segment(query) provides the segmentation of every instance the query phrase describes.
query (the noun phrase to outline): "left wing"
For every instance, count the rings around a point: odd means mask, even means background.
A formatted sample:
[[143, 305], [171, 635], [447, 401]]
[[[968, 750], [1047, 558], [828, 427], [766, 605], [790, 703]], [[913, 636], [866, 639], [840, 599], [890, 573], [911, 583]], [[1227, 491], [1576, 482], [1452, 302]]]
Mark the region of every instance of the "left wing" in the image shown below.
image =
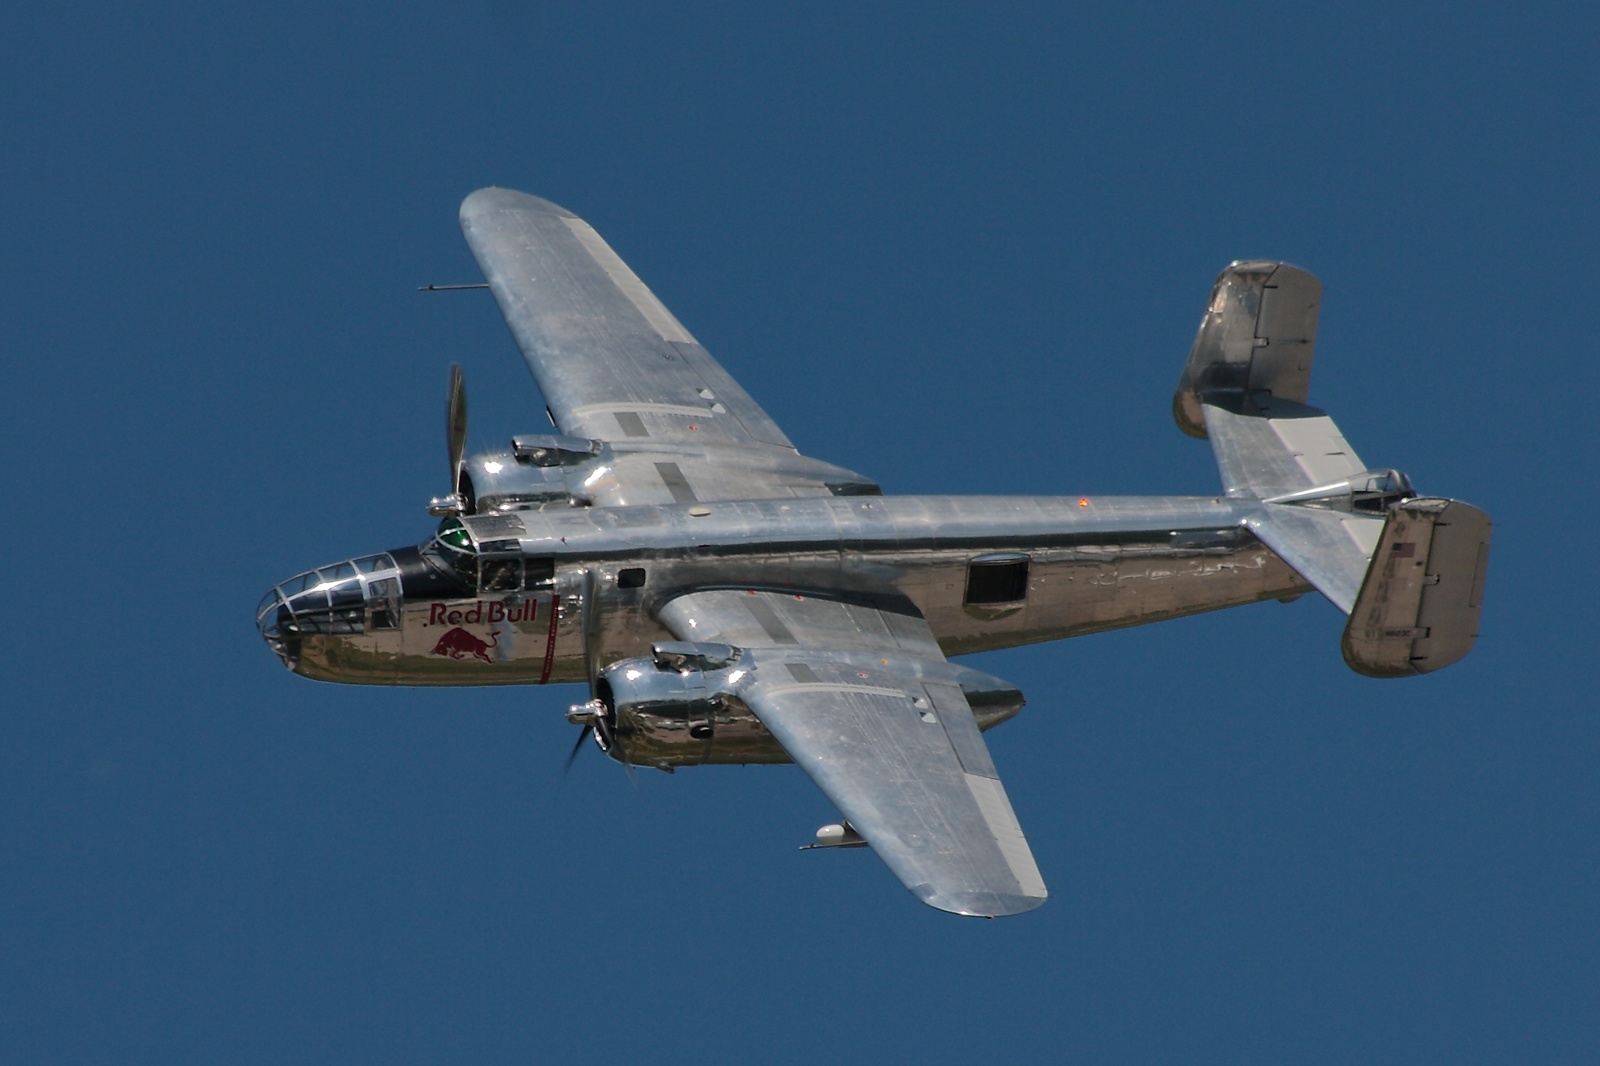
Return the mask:
[[778, 426], [700, 345], [589, 224], [556, 204], [510, 189], [486, 188], [467, 196], [460, 209], [462, 230], [563, 434], [603, 439], [642, 439], [699, 445], [709, 440], [795, 450]]
[[611, 442], [614, 463], [590, 488], [594, 504], [606, 506], [840, 494], [877, 494], [877, 485], [855, 473], [801, 455], [767, 413], [697, 341], [589, 224], [559, 205], [513, 190], [487, 187], [468, 196], [459, 210], [462, 230], [562, 434]]
[[680, 595], [657, 610], [660, 621], [683, 641], [727, 643], [744, 649], [736, 693], [905, 885], [926, 904], [952, 913], [993, 917], [1024, 912], [1042, 904], [1048, 893], [956, 676], [958, 669], [946, 663], [926, 622], [909, 603], [876, 607], [763, 591], [709, 590]]

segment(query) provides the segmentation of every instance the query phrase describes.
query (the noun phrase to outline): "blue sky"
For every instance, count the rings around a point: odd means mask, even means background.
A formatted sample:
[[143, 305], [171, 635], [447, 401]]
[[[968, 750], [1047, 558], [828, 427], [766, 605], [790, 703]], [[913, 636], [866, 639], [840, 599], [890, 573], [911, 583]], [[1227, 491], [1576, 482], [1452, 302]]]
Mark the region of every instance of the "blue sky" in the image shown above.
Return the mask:
[[[1600, 785], [1593, 670], [1596, 444], [1597, 18], [1581, 5], [1217, 5], [910, 7], [504, 3], [13, 11], [0, 47], [0, 330], [12, 370], [3, 403], [11, 594], [0, 617], [0, 1026], [11, 1061], [812, 1061], [1581, 1062], [1600, 1057]], [[527, 189], [583, 214], [808, 453], [864, 471], [895, 492], [1211, 493], [1218, 483], [1208, 448], [1173, 427], [1169, 399], [1214, 275], [1231, 258], [1283, 257], [1318, 273], [1326, 290], [1312, 391], [1365, 459], [1490, 510], [1497, 528], [1481, 642], [1469, 660], [1423, 680], [1371, 682], [1342, 666], [1337, 611], [1315, 597], [980, 658], [1031, 699], [989, 742], [1053, 894], [1042, 911], [997, 923], [958, 920], [919, 906], [869, 854], [795, 851], [833, 810], [792, 767], [626, 774], [589, 752], [562, 784], [572, 689], [414, 691], [322, 686], [288, 675], [259, 643], [250, 610], [275, 579], [319, 563], [421, 539], [446, 475], [440, 416], [448, 363], [466, 367], [477, 448], [544, 426], [541, 401], [484, 293], [416, 294], [417, 284], [478, 280], [454, 219], [460, 198], [486, 183]]]

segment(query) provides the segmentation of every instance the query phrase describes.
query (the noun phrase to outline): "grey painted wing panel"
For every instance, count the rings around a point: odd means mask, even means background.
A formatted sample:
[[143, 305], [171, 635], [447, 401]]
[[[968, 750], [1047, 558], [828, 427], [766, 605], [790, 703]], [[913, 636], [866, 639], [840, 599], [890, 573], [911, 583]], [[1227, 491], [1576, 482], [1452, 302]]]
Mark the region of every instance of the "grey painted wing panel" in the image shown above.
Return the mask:
[[773, 446], [793, 451], [791, 443], [773, 421], [689, 333], [587, 223], [555, 204], [512, 190], [489, 188], [470, 194], [460, 207], [462, 230], [559, 427], [566, 434], [603, 439], [647, 437], [658, 441], [704, 445], [722, 442]]
[[964, 694], [957, 685], [924, 676], [919, 666], [944, 662], [925, 620], [893, 610], [762, 591], [710, 590], [682, 595], [659, 608], [658, 618], [681, 640], [729, 642], [745, 649], [738, 695], [908, 888], [931, 907], [965, 915], [1002, 916], [1030, 910], [1045, 902], [1047, 891]]
[[1247, 400], [1237, 394], [1228, 398], [1235, 404], [1249, 403], [1249, 411], [1231, 409], [1208, 401], [1202, 407], [1204, 424], [1213, 447], [1226, 494], [1233, 497], [1254, 496], [1263, 498], [1284, 495], [1344, 480], [1366, 469], [1332, 420], [1320, 409], [1259, 394]]

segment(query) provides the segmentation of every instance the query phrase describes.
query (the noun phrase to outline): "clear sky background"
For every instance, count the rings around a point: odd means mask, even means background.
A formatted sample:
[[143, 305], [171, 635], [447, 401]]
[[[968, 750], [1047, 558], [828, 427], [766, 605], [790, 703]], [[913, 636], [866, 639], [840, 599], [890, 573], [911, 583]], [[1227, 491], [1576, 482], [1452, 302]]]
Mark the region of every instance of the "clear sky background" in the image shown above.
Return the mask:
[[[1595, 680], [1597, 161], [1600, 24], [1587, 5], [767, 5], [509, 3], [15, 8], [0, 39], [0, 321], [8, 588], [0, 615], [0, 1045], [7, 1062], [900, 1061], [1575, 1063], [1600, 1060], [1600, 747]], [[626, 773], [589, 750], [562, 783], [575, 688], [419, 691], [318, 685], [286, 673], [253, 630], [251, 610], [270, 583], [311, 566], [424, 538], [426, 498], [447, 488], [442, 412], [448, 363], [466, 367], [475, 449], [546, 425], [536, 391], [486, 293], [417, 294], [416, 285], [479, 280], [455, 221], [461, 198], [488, 183], [533, 191], [584, 215], [808, 453], [863, 471], [895, 493], [1212, 493], [1218, 483], [1209, 448], [1173, 427], [1169, 400], [1216, 271], [1235, 257], [1288, 258], [1326, 285], [1312, 399], [1330, 410], [1368, 465], [1404, 468], [1422, 490], [1483, 505], [1497, 522], [1481, 641], [1466, 662], [1421, 680], [1368, 681], [1340, 661], [1341, 616], [1319, 596], [973, 659], [1029, 694], [1025, 712], [988, 738], [1053, 896], [1039, 912], [989, 923], [921, 907], [870, 853], [796, 851], [835, 811], [793, 767]]]

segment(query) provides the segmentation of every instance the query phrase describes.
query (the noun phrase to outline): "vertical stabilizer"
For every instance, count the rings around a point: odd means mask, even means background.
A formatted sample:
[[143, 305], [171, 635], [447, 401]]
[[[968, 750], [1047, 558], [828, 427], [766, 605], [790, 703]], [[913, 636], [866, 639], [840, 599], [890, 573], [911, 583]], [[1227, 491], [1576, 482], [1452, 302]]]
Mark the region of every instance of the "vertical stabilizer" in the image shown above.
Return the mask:
[[1472, 649], [1478, 634], [1492, 525], [1484, 511], [1462, 502], [1439, 499], [1412, 499], [1392, 508], [1348, 622], [1342, 644], [1345, 661], [1356, 671], [1373, 677], [1394, 677], [1431, 672], [1458, 661]]
[[1321, 284], [1313, 274], [1289, 264], [1269, 261], [1240, 261], [1229, 265], [1217, 279], [1174, 399], [1174, 416], [1184, 432], [1203, 439], [1207, 434], [1200, 407], [1206, 393], [1215, 391], [1238, 393], [1267, 392], [1281, 402], [1306, 403], [1321, 300]]

